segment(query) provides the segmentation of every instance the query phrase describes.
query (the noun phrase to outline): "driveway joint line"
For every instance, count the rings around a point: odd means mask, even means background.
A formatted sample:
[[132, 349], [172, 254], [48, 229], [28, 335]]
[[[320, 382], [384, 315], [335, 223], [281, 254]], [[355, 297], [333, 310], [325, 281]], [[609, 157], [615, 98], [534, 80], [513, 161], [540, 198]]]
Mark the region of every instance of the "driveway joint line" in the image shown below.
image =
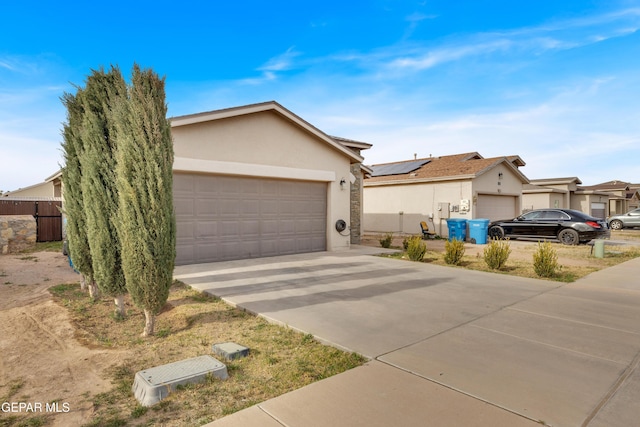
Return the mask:
[[525, 341], [564, 351], [584, 356], [591, 358], [602, 360], [626, 367], [629, 363], [626, 363], [606, 358], [570, 349], [565, 347], [562, 347], [540, 341], [526, 338], [497, 330], [485, 327], [478, 325], [471, 324], [470, 327], [473, 327], [487, 331], [492, 332]]
[[616, 328], [613, 327], [586, 322], [573, 319], [535, 312], [511, 307], [506, 308], [510, 310], [533, 315], [564, 321], [571, 322], [578, 324], [606, 329], [614, 331], [626, 333], [634, 335], [640, 335], [640, 333], [632, 331]]
[[640, 363], [640, 350], [636, 355], [633, 360], [626, 368], [602, 399], [585, 420], [582, 424], [582, 427], [587, 427], [597, 415], [615, 395], [631, 375], [637, 368]]
[[386, 365], [412, 375], [440, 386], [463, 395], [482, 402], [488, 405], [521, 417], [537, 423], [542, 421], [534, 418], [495, 403], [478, 396], [444, 383], [438, 381], [402, 367], [389, 362], [387, 362], [380, 360], [379, 362], [386, 364]]
[[284, 427], [290, 427], [289, 425], [285, 423], [267, 410], [260, 404], [257, 405], [257, 406], [259, 410]]

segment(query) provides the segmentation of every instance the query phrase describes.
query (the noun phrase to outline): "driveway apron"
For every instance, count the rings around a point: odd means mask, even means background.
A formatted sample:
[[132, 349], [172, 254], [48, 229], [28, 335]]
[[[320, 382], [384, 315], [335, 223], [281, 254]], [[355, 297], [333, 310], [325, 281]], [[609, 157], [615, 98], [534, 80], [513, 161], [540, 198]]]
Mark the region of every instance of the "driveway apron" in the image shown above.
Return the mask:
[[368, 255], [365, 248], [341, 252], [328, 252], [177, 267], [175, 278], [275, 322], [309, 333], [329, 344], [365, 355], [372, 360], [368, 364], [232, 415], [213, 425], [320, 425], [472, 425], [484, 425], [625, 426], [634, 424], [640, 415], [640, 385], [637, 370], [640, 348], [640, 285], [612, 284], [608, 278], [633, 277], [640, 269], [639, 259], [593, 274], [573, 285], [410, 262]]

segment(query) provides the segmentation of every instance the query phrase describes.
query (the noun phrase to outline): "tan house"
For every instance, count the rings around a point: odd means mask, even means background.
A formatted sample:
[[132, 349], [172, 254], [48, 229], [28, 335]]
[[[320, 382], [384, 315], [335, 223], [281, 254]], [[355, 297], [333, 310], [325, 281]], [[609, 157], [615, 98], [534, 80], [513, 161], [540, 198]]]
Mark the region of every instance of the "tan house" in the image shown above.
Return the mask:
[[581, 187], [585, 190], [598, 191], [609, 193], [609, 216], [619, 214], [623, 214], [640, 206], [640, 184], [634, 184], [627, 182], [615, 180], [610, 181], [590, 186]]
[[373, 172], [364, 180], [364, 229], [369, 232], [392, 232], [420, 234], [420, 221], [425, 221], [438, 235], [448, 236], [446, 218], [459, 218], [470, 219], [485, 218], [494, 220], [514, 217], [521, 213], [522, 197], [522, 186], [530, 181], [518, 169], [526, 163], [518, 156], [484, 158], [476, 152], [418, 159], [370, 166]]
[[333, 251], [349, 248], [352, 234], [360, 235], [359, 207], [360, 201], [351, 199], [361, 193], [362, 165], [360, 150], [370, 148], [369, 144], [329, 136], [276, 102], [256, 104], [171, 118], [175, 157], [174, 166], [174, 203], [177, 221], [177, 265], [328, 250]]
[[549, 208], [573, 209], [578, 210], [598, 218], [606, 218], [609, 207], [609, 201], [612, 194], [609, 192], [588, 187], [581, 187], [582, 182], [576, 177], [565, 177], [561, 178], [535, 179], [526, 184], [523, 189], [523, 210], [526, 211], [534, 209]]
[[62, 192], [61, 171], [59, 171], [46, 178], [44, 182], [36, 184], [23, 188], [3, 193], [0, 197], [22, 198], [37, 199], [41, 199], [58, 198], [62, 197]]

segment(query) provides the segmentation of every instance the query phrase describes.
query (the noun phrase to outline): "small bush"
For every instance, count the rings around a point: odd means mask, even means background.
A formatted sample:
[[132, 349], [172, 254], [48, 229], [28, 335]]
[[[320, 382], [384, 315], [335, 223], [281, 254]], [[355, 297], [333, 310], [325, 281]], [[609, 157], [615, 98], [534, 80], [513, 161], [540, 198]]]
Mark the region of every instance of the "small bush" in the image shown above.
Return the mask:
[[379, 240], [380, 243], [383, 248], [389, 248], [391, 245], [393, 237], [393, 233], [386, 233], [384, 237]]
[[403, 247], [404, 251], [406, 251], [408, 250], [409, 242], [412, 237], [413, 236], [408, 236], [403, 239]]
[[498, 239], [493, 239], [486, 248], [485, 246], [483, 253], [485, 262], [490, 269], [497, 270], [501, 269], [505, 264], [511, 252], [510, 246], [508, 241], [502, 241]]
[[422, 261], [425, 255], [426, 251], [426, 244], [422, 240], [421, 236], [413, 236], [407, 239], [407, 244], [406, 251], [408, 256], [410, 260], [415, 261]]
[[465, 249], [463, 240], [454, 239], [445, 243], [445, 251], [444, 260], [447, 264], [458, 265], [462, 259], [464, 255]]
[[552, 246], [550, 242], [538, 242], [538, 247], [536, 251], [533, 255], [533, 265], [535, 273], [540, 277], [544, 277], [549, 278], [554, 276], [559, 268], [558, 259], [556, 251]]

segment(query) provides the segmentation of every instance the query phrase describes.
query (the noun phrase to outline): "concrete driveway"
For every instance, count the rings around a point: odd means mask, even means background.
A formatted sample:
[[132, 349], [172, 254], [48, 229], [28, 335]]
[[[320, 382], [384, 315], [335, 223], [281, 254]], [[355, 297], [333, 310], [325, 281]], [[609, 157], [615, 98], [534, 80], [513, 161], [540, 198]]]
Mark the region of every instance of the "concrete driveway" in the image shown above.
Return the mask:
[[177, 267], [175, 277], [188, 284], [269, 319], [313, 335], [327, 343], [371, 357], [371, 363], [231, 415], [211, 425], [337, 426], [366, 425], [524, 426], [545, 424], [556, 426], [635, 426], [640, 416], [640, 379], [637, 367], [640, 360], [640, 283], [629, 283], [640, 271], [640, 258], [594, 274], [572, 284], [520, 278], [371, 256], [380, 249], [362, 247], [345, 252], [322, 253]]

